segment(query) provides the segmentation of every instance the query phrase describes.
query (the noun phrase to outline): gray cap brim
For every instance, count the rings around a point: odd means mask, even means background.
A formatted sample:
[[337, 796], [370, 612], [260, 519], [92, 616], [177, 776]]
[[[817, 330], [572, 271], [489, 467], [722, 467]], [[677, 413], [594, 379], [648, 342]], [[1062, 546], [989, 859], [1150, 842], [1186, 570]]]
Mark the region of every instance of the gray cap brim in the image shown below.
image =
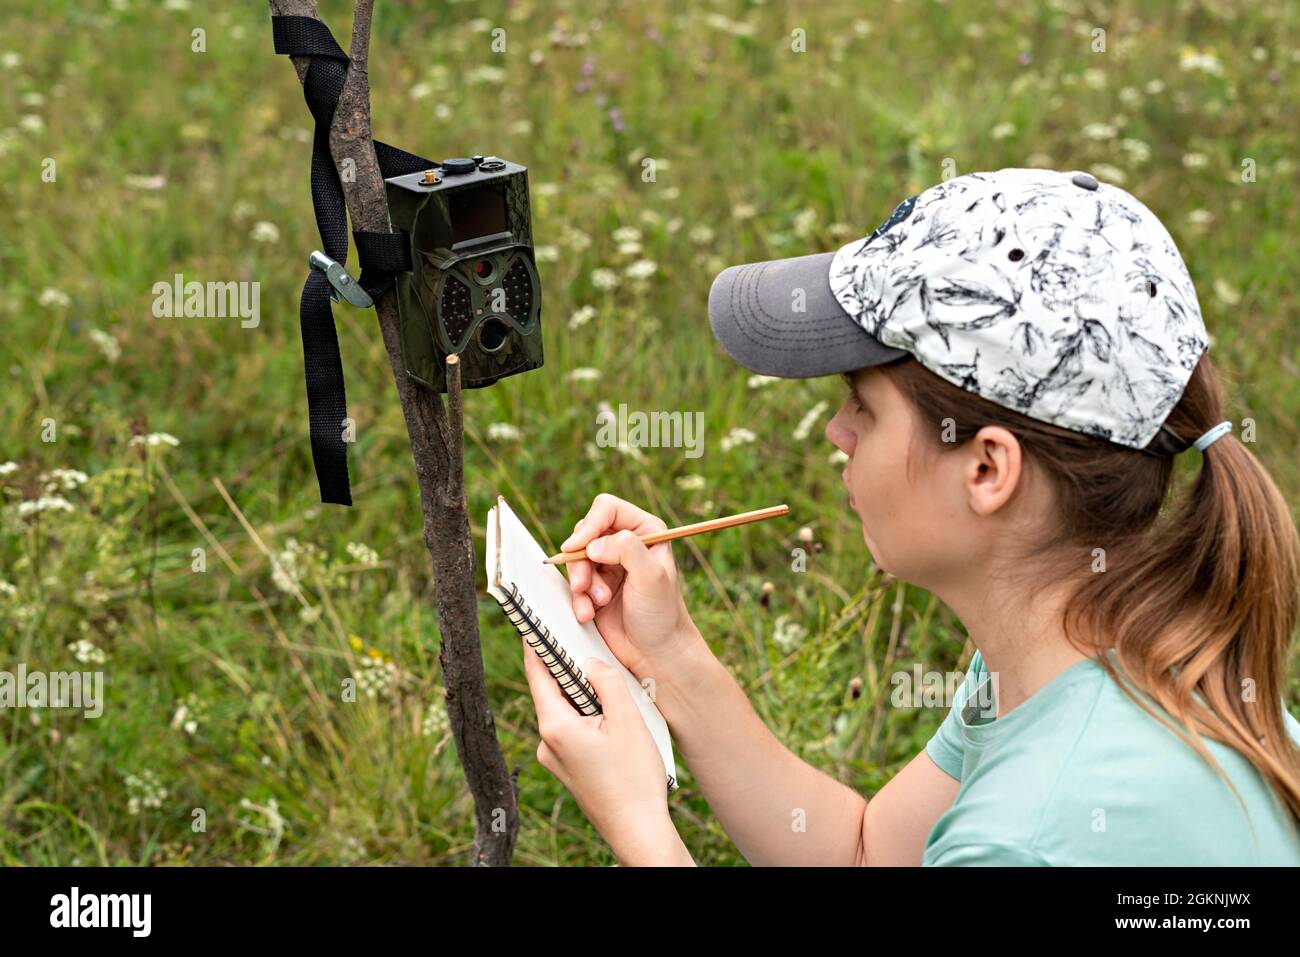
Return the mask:
[[709, 295], [709, 315], [713, 333], [726, 352], [743, 367], [760, 374], [790, 378], [807, 378], [847, 372], [908, 356], [908, 352], [882, 344], [849, 317], [830, 289], [829, 268], [836, 253], [831, 252], [729, 267], [716, 277]]

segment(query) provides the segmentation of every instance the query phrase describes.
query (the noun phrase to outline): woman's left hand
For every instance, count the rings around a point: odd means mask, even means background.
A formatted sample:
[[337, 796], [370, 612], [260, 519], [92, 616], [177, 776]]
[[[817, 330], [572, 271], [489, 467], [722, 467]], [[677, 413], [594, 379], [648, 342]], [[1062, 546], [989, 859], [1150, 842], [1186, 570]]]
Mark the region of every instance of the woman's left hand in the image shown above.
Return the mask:
[[523, 641], [525, 669], [537, 713], [540, 741], [537, 760], [560, 780], [623, 864], [693, 864], [671, 821], [667, 801], [667, 778], [660, 753], [621, 675], [614, 667], [594, 657], [582, 665], [585, 674], [597, 693], [603, 713], [584, 717], [573, 707], [535, 650]]

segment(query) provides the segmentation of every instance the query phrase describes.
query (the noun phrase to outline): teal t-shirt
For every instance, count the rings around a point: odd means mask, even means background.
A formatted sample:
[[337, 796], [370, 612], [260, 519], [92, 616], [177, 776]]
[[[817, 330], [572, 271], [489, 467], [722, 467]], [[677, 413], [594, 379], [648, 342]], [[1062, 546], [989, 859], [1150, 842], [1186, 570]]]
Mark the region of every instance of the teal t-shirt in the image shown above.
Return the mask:
[[[1134, 703], [1096, 660], [1089, 659], [1070, 666], [1000, 719], [996, 717], [995, 687], [977, 651], [944, 721], [926, 748], [937, 766], [961, 783], [954, 804], [936, 821], [923, 852], [923, 865], [1083, 865], [1150, 866], [1300, 865], [1300, 838], [1284, 805], [1251, 763], [1232, 748], [1202, 736], [1202, 740], [1239, 792], [1255, 829], [1253, 837], [1242, 806], [1219, 774], [1172, 732]], [[1289, 733], [1300, 744], [1300, 722], [1283, 709]]]

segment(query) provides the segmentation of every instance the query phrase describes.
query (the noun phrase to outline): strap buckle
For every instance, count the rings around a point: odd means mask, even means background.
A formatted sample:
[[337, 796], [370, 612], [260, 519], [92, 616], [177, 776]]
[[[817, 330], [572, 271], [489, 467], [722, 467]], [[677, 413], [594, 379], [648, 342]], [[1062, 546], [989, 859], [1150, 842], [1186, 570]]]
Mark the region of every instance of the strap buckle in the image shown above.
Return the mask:
[[314, 250], [309, 257], [309, 265], [324, 272], [332, 287], [330, 295], [333, 302], [340, 302], [340, 296], [357, 308], [368, 308], [374, 305], [372, 298], [346, 270], [342, 265], [319, 250]]

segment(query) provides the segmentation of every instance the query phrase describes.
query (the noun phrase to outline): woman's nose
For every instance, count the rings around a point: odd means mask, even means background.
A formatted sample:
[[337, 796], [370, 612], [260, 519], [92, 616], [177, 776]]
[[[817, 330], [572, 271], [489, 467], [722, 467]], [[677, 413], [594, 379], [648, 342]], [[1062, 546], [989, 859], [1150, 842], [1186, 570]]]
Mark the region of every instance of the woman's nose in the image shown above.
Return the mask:
[[852, 457], [856, 444], [856, 435], [841, 422], [842, 409], [827, 423], [825, 430], [826, 437], [835, 447]]

